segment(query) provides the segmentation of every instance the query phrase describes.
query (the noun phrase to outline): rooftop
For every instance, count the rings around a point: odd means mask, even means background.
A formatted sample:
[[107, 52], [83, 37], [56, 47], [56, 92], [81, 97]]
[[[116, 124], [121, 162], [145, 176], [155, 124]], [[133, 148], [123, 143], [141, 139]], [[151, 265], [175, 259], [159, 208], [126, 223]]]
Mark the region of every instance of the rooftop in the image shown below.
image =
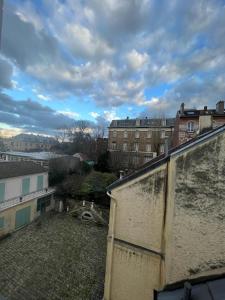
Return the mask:
[[[153, 118], [135, 119], [131, 119], [127, 118], [127, 119], [116, 120], [112, 120], [110, 127], [125, 127], [123, 128], [130, 127], [173, 127], [175, 124], [175, 119], [173, 118], [169, 118], [165, 119], [161, 118], [157, 118], [151, 119]], [[138, 122], [138, 126], [137, 124]]]
[[23, 152], [13, 151], [10, 151], [6, 152], [2, 152], [0, 153], [7, 154], [15, 156], [19, 156], [26, 157], [38, 160], [47, 160], [55, 158], [57, 158], [65, 156], [65, 155], [56, 154], [52, 152]]
[[81, 222], [67, 214], [62, 214], [51, 212], [41, 216], [38, 220], [18, 231], [13, 233], [10, 237], [0, 241], [0, 264], [1, 268], [0, 277], [0, 294], [7, 299], [31, 300], [39, 300], [43, 299], [56, 300], [73, 300], [80, 299], [98, 300], [102, 299], [103, 294], [106, 252], [106, 245], [107, 227], [93, 225]]
[[123, 184], [144, 174], [150, 171], [160, 165], [169, 160], [171, 155], [177, 153], [193, 146], [197, 143], [199, 143], [207, 139], [220, 133], [221, 132], [225, 131], [225, 124], [221, 126], [202, 134], [190, 140], [189, 141], [169, 150], [168, 154], [167, 155], [163, 154], [160, 155], [143, 165], [141, 167], [130, 174], [114, 182], [107, 188], [109, 191]]
[[45, 173], [46, 171], [43, 167], [33, 162], [27, 161], [18, 161], [13, 162], [9, 161], [5, 162], [0, 161], [0, 180], [2, 179], [14, 177], [29, 175], [41, 173]]
[[[224, 300], [225, 290], [225, 278], [219, 278], [221, 279], [208, 280], [204, 282], [196, 284], [192, 286], [190, 283], [186, 283], [184, 287], [170, 291], [163, 291], [158, 293], [155, 299], [156, 300], [179, 300], [183, 299], [192, 300]], [[190, 297], [187, 296], [188, 294], [188, 290], [190, 294]], [[186, 294], [186, 298], [185, 297]]]

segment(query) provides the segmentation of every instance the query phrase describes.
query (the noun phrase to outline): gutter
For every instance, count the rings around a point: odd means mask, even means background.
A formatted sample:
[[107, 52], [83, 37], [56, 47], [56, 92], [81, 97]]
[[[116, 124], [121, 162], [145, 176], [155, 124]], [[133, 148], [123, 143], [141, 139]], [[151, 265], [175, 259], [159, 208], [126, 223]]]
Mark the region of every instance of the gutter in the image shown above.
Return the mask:
[[110, 238], [111, 240], [111, 246], [108, 253], [109, 253], [109, 262], [107, 270], [107, 278], [105, 292], [106, 290], [106, 297], [103, 298], [106, 299], [110, 299], [111, 290], [111, 286], [112, 276], [111, 277], [112, 271], [113, 253], [114, 248], [115, 230], [115, 222], [116, 214], [117, 202], [116, 198], [112, 197], [112, 195], [107, 190], [107, 195], [111, 198], [113, 206], [112, 225], [112, 230], [110, 234], [109, 232], [108, 239]]

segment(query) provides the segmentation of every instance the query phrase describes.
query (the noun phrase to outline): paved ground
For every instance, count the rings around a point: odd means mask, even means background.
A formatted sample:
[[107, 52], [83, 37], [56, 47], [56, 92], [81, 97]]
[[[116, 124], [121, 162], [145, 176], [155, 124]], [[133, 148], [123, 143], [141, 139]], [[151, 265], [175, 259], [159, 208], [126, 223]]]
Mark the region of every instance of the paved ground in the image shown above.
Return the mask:
[[60, 299], [65, 300], [69, 299], [74, 300], [95, 300], [102, 299], [102, 295], [105, 267], [106, 245], [106, 240], [107, 228], [82, 223], [69, 215], [53, 213], [50, 213], [41, 219], [41, 224], [33, 223], [26, 227], [12, 234], [12, 236], [0, 241], [0, 294], [10, 300], [51, 300]]

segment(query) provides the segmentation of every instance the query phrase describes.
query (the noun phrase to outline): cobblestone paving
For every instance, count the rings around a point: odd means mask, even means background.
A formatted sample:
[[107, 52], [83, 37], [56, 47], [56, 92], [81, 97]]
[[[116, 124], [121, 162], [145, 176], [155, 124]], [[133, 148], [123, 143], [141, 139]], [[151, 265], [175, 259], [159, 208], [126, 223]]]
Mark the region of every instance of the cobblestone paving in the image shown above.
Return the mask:
[[14, 233], [9, 237], [0, 242], [0, 294], [10, 300], [53, 300], [57, 299], [86, 300], [95, 300], [102, 299], [102, 295], [105, 269], [106, 245], [106, 240], [107, 228], [88, 224], [81, 223], [77, 219], [65, 214], [59, 214], [51, 212], [41, 218], [41, 222], [33, 223], [22, 229]]

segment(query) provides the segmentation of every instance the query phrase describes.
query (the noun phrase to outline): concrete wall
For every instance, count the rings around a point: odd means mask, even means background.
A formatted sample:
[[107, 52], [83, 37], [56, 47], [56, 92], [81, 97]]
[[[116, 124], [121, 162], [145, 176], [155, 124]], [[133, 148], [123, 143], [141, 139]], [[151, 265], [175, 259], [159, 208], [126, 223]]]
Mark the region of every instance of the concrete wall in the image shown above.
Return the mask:
[[[157, 168], [112, 190], [112, 207], [110, 214], [104, 300], [120, 300], [153, 299], [153, 289], [161, 289], [167, 285], [183, 280], [208, 275], [217, 275], [225, 272], [225, 150], [225, 133], [220, 133], [209, 140], [198, 142], [193, 146], [173, 153], [168, 163], [164, 162]], [[168, 171], [167, 182], [165, 179]]]
[[[161, 273], [160, 275], [162, 238], [164, 209], [165, 184], [166, 164], [148, 174], [130, 182], [119, 188], [114, 190], [112, 196], [116, 198], [117, 204], [116, 210], [111, 208], [107, 257], [105, 295], [104, 299], [129, 300], [135, 299], [149, 300], [153, 299], [153, 288], [158, 288], [160, 284]], [[115, 212], [115, 224], [113, 227], [113, 215]], [[110, 237], [114, 236], [114, 240]]]
[[188, 151], [178, 154], [171, 158], [169, 172], [168, 210], [166, 228], [166, 283], [168, 284], [185, 279], [195, 277], [212, 274], [216, 274], [225, 271], [225, 222], [224, 224], [225, 213], [225, 134], [223, 133], [214, 138], [210, 141], [203, 144], [199, 144], [192, 148]]
[[1, 179], [0, 182], [4, 182], [5, 184], [5, 201], [10, 199], [18, 197], [22, 195], [22, 182], [24, 178], [30, 178], [30, 193], [37, 191], [37, 179], [38, 175], [43, 175], [43, 189], [48, 188], [48, 174], [46, 173], [41, 173], [39, 174], [29, 175], [25, 176], [15, 177], [13, 178]]

